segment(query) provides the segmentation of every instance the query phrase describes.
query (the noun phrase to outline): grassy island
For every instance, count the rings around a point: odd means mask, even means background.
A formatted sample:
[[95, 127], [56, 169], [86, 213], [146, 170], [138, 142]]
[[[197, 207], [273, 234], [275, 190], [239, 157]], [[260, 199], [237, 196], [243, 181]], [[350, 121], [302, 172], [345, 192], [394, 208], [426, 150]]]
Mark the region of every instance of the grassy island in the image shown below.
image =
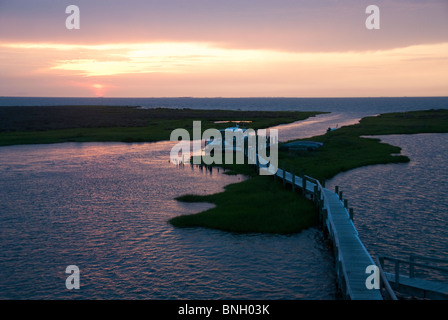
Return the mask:
[[[448, 132], [448, 110], [428, 110], [412, 112], [385, 114], [373, 117], [365, 117], [357, 124], [340, 128], [322, 135], [302, 140], [310, 140], [324, 142], [323, 146], [314, 151], [285, 151], [279, 152], [279, 166], [285, 165], [285, 169], [290, 171], [293, 167], [297, 175], [301, 169], [306, 174], [322, 180], [328, 179], [341, 172], [367, 165], [408, 162], [409, 158], [402, 155], [394, 155], [400, 152], [401, 148], [383, 143], [378, 139], [362, 137], [368, 135], [407, 134], [422, 133], [439, 133]], [[218, 194], [206, 196], [197, 196], [187, 195], [177, 199], [183, 201], [202, 201], [214, 203], [216, 207], [200, 213], [176, 217], [169, 221], [174, 225], [180, 227], [206, 227], [238, 232], [294, 233], [315, 225], [317, 221], [317, 212], [312, 206], [311, 202], [283, 187], [281, 183], [268, 176], [258, 176], [249, 173], [250, 179], [240, 183], [227, 186], [225, 191]], [[252, 171], [245, 165], [224, 166], [234, 172], [245, 174]]]
[[[228, 127], [229, 123], [216, 123], [216, 121], [250, 121], [247, 127], [255, 129], [265, 128], [301, 120], [319, 114], [319, 112], [203, 110], [183, 109], [144, 109], [135, 107], [71, 106], [64, 107], [0, 107], [0, 146], [27, 144], [69, 142], [146, 142], [169, 140], [171, 131], [177, 128], [183, 128], [191, 131], [193, 120], [201, 120], [202, 129]], [[257, 175], [252, 165], [222, 165], [228, 172], [243, 174], [249, 178], [245, 181], [227, 186], [224, 192], [208, 196], [188, 195], [182, 196], [177, 200], [193, 202], [202, 201], [215, 203], [216, 207], [200, 213], [175, 217], [168, 222], [177, 227], [205, 227], [234, 232], [252, 232], [285, 234], [298, 232], [317, 224], [317, 211], [312, 202], [297, 194], [293, 193], [272, 177]], [[448, 132], [448, 110], [428, 110], [411, 112], [382, 114], [378, 116], [364, 118], [357, 124], [340, 128], [322, 135], [303, 140], [323, 141], [323, 146], [313, 151], [300, 150], [279, 152], [279, 166], [297, 174], [301, 171], [322, 181], [330, 178], [341, 172], [367, 165], [405, 162], [409, 161], [408, 157], [399, 154], [401, 148], [383, 143], [378, 139], [363, 137], [370, 135], [429, 133]]]
[[23, 144], [32, 144], [70, 142], [151, 142], [169, 140], [172, 129], [181, 128], [189, 130], [192, 135], [193, 120], [201, 120], [201, 126], [202, 130], [213, 128], [221, 129], [229, 126], [229, 123], [214, 123], [218, 121], [249, 121], [250, 128], [259, 129], [302, 120], [322, 112], [307, 112], [285, 111], [278, 112], [262, 111], [176, 109], [163, 108], [147, 109], [137, 107], [101, 106], [40, 106], [38, 107], [0, 107], [0, 146]]
[[[0, 107], [0, 146], [68, 142], [148, 142], [168, 140], [173, 129], [182, 128], [189, 130], [191, 135], [193, 120], [201, 120], [202, 131], [211, 128], [223, 129], [231, 125], [225, 121], [248, 121], [247, 128], [260, 129], [306, 119], [323, 112], [307, 112], [285, 111], [274, 112], [266, 111], [204, 110], [159, 108], [153, 109], [146, 109], [135, 107], [80, 106], [48, 106], [44, 107]], [[239, 205], [246, 214], [247, 203], [260, 198], [264, 201], [255, 205], [252, 216], [245, 214], [247, 223], [242, 223], [242, 218], [235, 216], [217, 220], [213, 217], [208, 220], [211, 227], [220, 228], [224, 230], [243, 232], [251, 231], [258, 232], [277, 232], [280, 223], [286, 232], [296, 232], [296, 225], [305, 226], [313, 224], [316, 217], [314, 205], [307, 200], [287, 192], [280, 186], [271, 183], [270, 178], [256, 176], [252, 166], [234, 166], [234, 172], [245, 174], [253, 178], [238, 185], [229, 186], [227, 193], [220, 202], [219, 208], [228, 213], [236, 212], [232, 208]], [[280, 194], [283, 198], [283, 213], [291, 216], [291, 220], [285, 220], [282, 214], [278, 220], [268, 216], [256, 226], [253, 222], [257, 217], [256, 206], [266, 210], [268, 204], [275, 204], [268, 199], [272, 199]], [[246, 193], [246, 197], [235, 198], [234, 194]], [[188, 195], [185, 200], [200, 199]], [[272, 225], [271, 229], [266, 230], [266, 225]], [[253, 192], [246, 192], [252, 188]]]
[[295, 233], [318, 223], [317, 211], [313, 202], [299, 195], [285, 189], [281, 183], [268, 176], [253, 176], [242, 182], [226, 186], [225, 191], [217, 194], [203, 196], [193, 195], [186, 195], [178, 198], [178, 200], [188, 202], [209, 202], [214, 203], [216, 207], [200, 213], [189, 215], [182, 215], [169, 220], [173, 225], [179, 227], [205, 227], [234, 232], [245, 233], [251, 232], [260, 233]]

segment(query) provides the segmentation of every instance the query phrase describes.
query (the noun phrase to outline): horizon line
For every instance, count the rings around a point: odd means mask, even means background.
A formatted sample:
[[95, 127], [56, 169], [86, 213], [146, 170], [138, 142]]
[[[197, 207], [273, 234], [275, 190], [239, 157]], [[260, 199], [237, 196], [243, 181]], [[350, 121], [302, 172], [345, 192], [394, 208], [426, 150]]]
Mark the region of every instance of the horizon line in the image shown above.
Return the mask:
[[96, 97], [82, 96], [77, 97], [75, 96], [1, 96], [0, 94], [0, 98], [29, 98], [68, 99], [332, 99], [369, 98], [448, 98], [448, 95], [438, 95], [434, 96], [430, 95], [426, 96], [422, 95], [410, 96], [412, 95], [388, 96], [321, 96], [323, 97], [315, 96], [302, 96], [304, 97], [296, 96], [244, 96], [239, 97], [235, 96], [230, 97], [216, 96], [159, 96], [137, 97], [128, 96], [126, 97], [102, 97], [94, 96]]

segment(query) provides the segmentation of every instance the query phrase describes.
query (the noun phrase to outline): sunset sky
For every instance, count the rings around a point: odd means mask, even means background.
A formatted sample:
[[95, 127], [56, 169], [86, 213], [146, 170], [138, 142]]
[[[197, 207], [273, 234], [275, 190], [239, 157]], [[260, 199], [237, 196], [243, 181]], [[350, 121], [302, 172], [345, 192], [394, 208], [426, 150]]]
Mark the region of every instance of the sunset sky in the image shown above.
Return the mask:
[[[448, 96], [448, 0], [387, 0], [382, 1], [346, 0], [225, 0], [58, 0], [0, 0], [0, 96], [117, 97], [338, 97], [395, 96]], [[367, 18], [366, 7], [373, 4], [380, 8], [380, 30], [368, 30], [364, 24]], [[64, 11], [68, 5], [77, 5], [80, 10], [80, 29], [67, 30], [65, 23], [68, 16]]]

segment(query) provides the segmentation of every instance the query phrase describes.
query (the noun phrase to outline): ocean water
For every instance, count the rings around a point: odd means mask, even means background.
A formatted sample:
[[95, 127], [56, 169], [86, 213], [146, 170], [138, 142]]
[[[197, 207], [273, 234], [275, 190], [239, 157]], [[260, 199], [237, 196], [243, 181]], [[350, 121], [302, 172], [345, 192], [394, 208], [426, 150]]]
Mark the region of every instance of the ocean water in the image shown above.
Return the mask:
[[[283, 236], [253, 234], [241, 235], [205, 229], [175, 229], [166, 222], [176, 215], [198, 212], [209, 208], [211, 204], [182, 204], [173, 198], [186, 193], [217, 193], [226, 185], [243, 178], [227, 176], [217, 172], [210, 174], [187, 166], [178, 168], [168, 163], [170, 142], [141, 144], [101, 143], [74, 143], [0, 147], [0, 299], [324, 299], [336, 299], [333, 258], [320, 231], [312, 228], [297, 235]], [[409, 164], [367, 167], [340, 174], [327, 184], [339, 184], [355, 210], [355, 224], [366, 247], [373, 254], [406, 255], [414, 250], [425, 255], [447, 256], [446, 223], [446, 158], [446, 136], [419, 135], [415, 136], [382, 137], [385, 141], [403, 147], [403, 152], [414, 161]], [[284, 141], [322, 134], [327, 128], [355, 123], [362, 117], [387, 112], [448, 108], [448, 98], [342, 98], [330, 99], [278, 98], [153, 98], [145, 99], [73, 98], [16, 98], [0, 97], [0, 106], [53, 105], [127, 105], [147, 107], [260, 110], [314, 110], [331, 112], [300, 122], [279, 126], [279, 140]], [[81, 290], [65, 289], [65, 267], [76, 264], [81, 270]], [[404, 190], [406, 195], [396, 194], [395, 190]], [[396, 185], [397, 180], [403, 182], [402, 188]]]
[[448, 108], [448, 97], [419, 97], [365, 98], [190, 98], [186, 97], [182, 98], [58, 98], [36, 97], [0, 97], [0, 106], [30, 106], [63, 105], [96, 105], [119, 106], [137, 106], [147, 108], [178, 108], [252, 110], [268, 111], [283, 110], [322, 111], [327, 111], [335, 113], [356, 114], [356, 113], [371, 114], [375, 114], [387, 112], [394, 112], [420, 110], [431, 108], [435, 109], [444, 108]]

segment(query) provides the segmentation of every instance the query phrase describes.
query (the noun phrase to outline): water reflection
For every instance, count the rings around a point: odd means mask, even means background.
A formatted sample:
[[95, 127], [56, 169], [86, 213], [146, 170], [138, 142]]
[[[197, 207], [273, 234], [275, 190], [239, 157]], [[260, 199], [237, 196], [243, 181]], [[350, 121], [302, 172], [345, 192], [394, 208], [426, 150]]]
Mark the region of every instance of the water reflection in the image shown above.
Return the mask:
[[321, 114], [303, 121], [298, 121], [291, 123], [277, 126], [270, 128], [279, 130], [279, 142], [285, 142], [296, 139], [307, 138], [320, 135], [325, 134], [327, 129], [330, 128], [340, 127], [357, 123], [363, 117], [361, 113], [337, 113]]
[[[0, 250], [1, 254], [0, 267], [1, 299], [265, 299], [333, 299], [335, 295], [333, 261], [326, 248], [323, 237], [319, 230], [311, 229], [297, 235], [283, 236], [254, 234], [241, 235], [200, 228], [176, 229], [166, 221], [177, 215], [197, 212], [210, 208], [211, 204], [184, 204], [173, 199], [185, 193], [208, 194], [220, 192], [229, 183], [240, 181], [242, 177], [225, 175], [196, 169], [187, 165], [179, 167], [170, 164], [169, 155], [173, 142], [131, 144], [115, 143], [74, 143], [2, 147], [0, 154]], [[65, 288], [65, 268], [73, 263], [81, 269], [81, 290], [70, 291]]]

